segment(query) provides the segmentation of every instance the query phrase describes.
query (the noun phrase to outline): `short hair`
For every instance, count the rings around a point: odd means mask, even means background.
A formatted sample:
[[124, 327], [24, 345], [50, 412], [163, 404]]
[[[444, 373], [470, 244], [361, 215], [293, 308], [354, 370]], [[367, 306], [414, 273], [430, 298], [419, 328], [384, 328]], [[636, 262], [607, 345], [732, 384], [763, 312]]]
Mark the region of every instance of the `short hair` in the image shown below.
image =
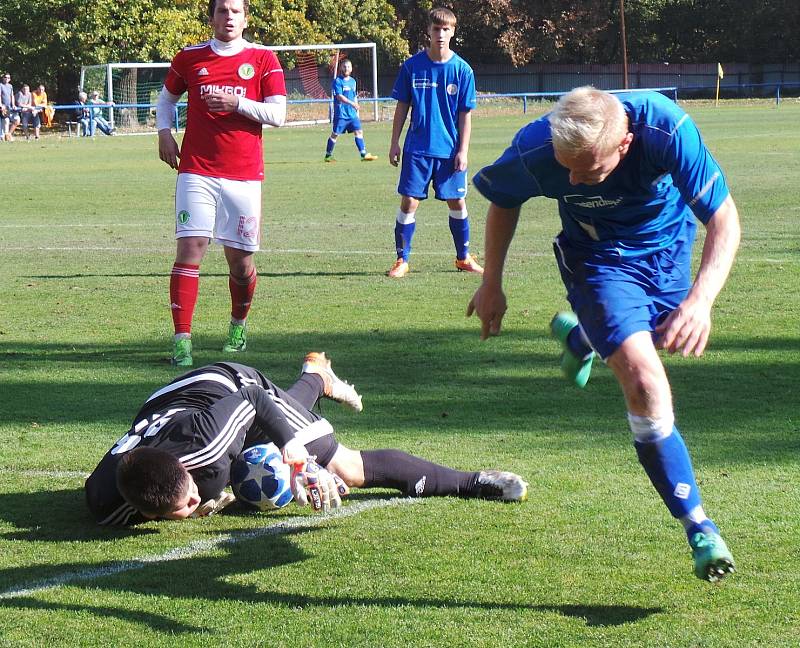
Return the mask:
[[[217, 0], [208, 0], [208, 6], [207, 11], [209, 19], [213, 18], [215, 11]], [[245, 15], [248, 16], [249, 12], [250, 0], [243, 0], [243, 7]]]
[[438, 25], [446, 25], [455, 28], [457, 21], [455, 14], [449, 9], [441, 7], [438, 7], [431, 10], [428, 15], [428, 22], [429, 26]]
[[82, 101], [84, 101], [89, 98], [88, 97], [87, 93], [83, 91], [80, 91], [78, 94], [78, 99]]
[[141, 447], [124, 454], [116, 469], [116, 482], [119, 492], [128, 503], [144, 513], [159, 516], [169, 513], [175, 510], [181, 497], [188, 491], [189, 475], [186, 469], [175, 456], [157, 448]]
[[628, 120], [622, 103], [613, 95], [590, 86], [582, 86], [571, 91], [561, 97], [548, 117], [550, 123], [553, 146], [557, 151], [574, 154], [592, 151], [602, 155], [610, 153], [619, 145], [628, 131]]

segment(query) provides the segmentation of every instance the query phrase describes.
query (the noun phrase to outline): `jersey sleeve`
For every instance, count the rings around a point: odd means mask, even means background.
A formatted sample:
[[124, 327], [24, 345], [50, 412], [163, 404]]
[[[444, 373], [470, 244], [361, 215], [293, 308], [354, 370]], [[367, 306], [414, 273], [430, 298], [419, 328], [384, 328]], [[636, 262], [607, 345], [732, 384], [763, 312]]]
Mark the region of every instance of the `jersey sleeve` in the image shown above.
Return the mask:
[[722, 169], [706, 147], [694, 122], [688, 115], [684, 114], [674, 129], [662, 152], [664, 166], [672, 176], [673, 182], [686, 203], [701, 222], [707, 223], [728, 196], [729, 190]]
[[271, 51], [267, 50], [268, 55], [264, 63], [264, 70], [261, 82], [261, 91], [264, 98], [272, 96], [286, 96], [286, 92], [284, 72], [276, 55]]
[[340, 77], [336, 77], [332, 83], [332, 89], [331, 91], [334, 98], [338, 95], [343, 94], [343, 81]]
[[518, 207], [529, 199], [541, 194], [539, 183], [525, 165], [519, 143], [522, 134], [518, 133], [511, 145], [494, 163], [480, 170], [473, 178], [473, 183], [476, 189], [488, 200], [499, 207], [506, 208]]
[[476, 91], [474, 74], [471, 68], [465, 65], [465, 72], [463, 81], [460, 85], [458, 108], [458, 112], [466, 112], [475, 109], [476, 105]]
[[391, 94], [392, 98], [404, 103], [410, 104], [412, 103], [411, 82], [411, 77], [405, 62], [401, 67], [396, 80]]
[[187, 89], [188, 85], [186, 81], [185, 62], [185, 57], [182, 50], [173, 59], [164, 82], [164, 85], [170, 93], [179, 96], [183, 94]]

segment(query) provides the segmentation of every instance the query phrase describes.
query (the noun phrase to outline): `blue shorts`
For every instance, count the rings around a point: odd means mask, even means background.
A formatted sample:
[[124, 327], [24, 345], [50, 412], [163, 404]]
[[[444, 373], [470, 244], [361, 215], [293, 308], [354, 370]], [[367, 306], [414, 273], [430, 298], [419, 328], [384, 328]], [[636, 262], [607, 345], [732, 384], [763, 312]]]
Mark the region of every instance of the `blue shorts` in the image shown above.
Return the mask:
[[337, 118], [333, 120], [332, 132], [339, 134], [346, 133], [344, 132], [350, 133], [363, 129], [359, 118], [355, 117], [351, 119], [345, 118]]
[[687, 228], [687, 237], [674, 243], [671, 248], [636, 258], [614, 258], [573, 248], [562, 232], [554, 240], [554, 251], [563, 282], [567, 290], [567, 297], [594, 349], [605, 360], [632, 334], [642, 331], [654, 331], [656, 325], [681, 303], [691, 286], [691, 254], [695, 228]]
[[435, 197], [439, 200], [445, 200], [465, 198], [467, 193], [467, 176], [466, 171], [454, 171], [454, 158], [436, 158], [423, 155], [403, 152], [401, 172], [398, 187], [398, 194], [422, 200], [428, 198], [428, 188], [432, 180], [435, 193]]

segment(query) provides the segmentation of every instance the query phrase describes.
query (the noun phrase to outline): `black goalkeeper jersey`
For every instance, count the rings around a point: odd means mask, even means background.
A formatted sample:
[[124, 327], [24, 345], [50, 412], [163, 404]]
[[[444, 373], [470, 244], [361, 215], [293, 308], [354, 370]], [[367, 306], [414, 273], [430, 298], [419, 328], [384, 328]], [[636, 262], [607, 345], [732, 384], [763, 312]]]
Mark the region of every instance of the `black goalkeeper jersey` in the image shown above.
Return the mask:
[[318, 423], [315, 427], [332, 434], [329, 423], [309, 409], [314, 402], [307, 402], [308, 407], [270, 381], [256, 369], [235, 363], [216, 363], [182, 375], [150, 396], [134, 419], [130, 429], [106, 454], [85, 483], [87, 502], [99, 525], [128, 525], [142, 522], [146, 519], [133, 507], [125, 502], [116, 487], [116, 468], [121, 457], [126, 451], [145, 446], [163, 450], [179, 458], [197, 484], [201, 501], [216, 498], [228, 483], [231, 463], [246, 448], [256, 444], [273, 442], [280, 448], [298, 432]]

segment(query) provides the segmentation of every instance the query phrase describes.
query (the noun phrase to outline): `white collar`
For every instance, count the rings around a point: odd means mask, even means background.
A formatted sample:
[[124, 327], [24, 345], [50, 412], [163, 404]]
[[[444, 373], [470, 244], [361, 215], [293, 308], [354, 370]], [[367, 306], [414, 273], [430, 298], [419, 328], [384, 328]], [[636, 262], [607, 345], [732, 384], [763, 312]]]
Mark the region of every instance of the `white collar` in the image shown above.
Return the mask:
[[244, 38], [240, 37], [240, 38], [227, 42], [212, 38], [210, 42], [211, 48], [217, 55], [224, 56], [231, 56], [241, 53], [248, 43]]

